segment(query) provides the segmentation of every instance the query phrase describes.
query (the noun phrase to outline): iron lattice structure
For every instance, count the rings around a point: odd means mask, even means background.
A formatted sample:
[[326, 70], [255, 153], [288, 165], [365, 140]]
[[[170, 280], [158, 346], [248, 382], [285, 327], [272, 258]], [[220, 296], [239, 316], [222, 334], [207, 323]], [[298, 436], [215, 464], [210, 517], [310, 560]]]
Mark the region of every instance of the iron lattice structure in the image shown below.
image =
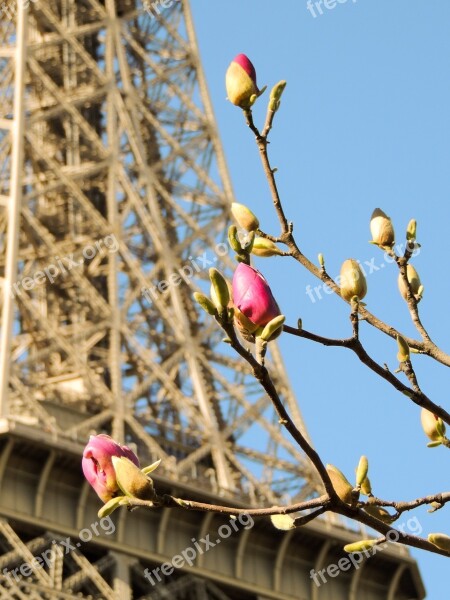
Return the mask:
[[[233, 263], [225, 245], [232, 191], [199, 58], [188, 1], [165, 1], [151, 10], [138, 0], [33, 0], [26, 9], [24, 3], [4, 5], [0, 26], [0, 272], [1, 284], [0, 399], [0, 568], [11, 568], [44, 553], [66, 535], [77, 536], [87, 522], [94, 522], [98, 505], [79, 473], [79, 454], [90, 433], [110, 433], [114, 438], [135, 445], [143, 464], [162, 458], [157, 477], [160, 487], [237, 503], [264, 505], [309, 497], [321, 487], [309, 462], [282, 432], [268, 398], [249, 375], [246, 366], [228, 350], [214, 321], [205, 317], [193, 301], [193, 291], [207, 289], [209, 264], [230, 273]], [[217, 584], [246, 578], [244, 564], [248, 534], [229, 553], [229, 561], [237, 560], [233, 580], [226, 572], [215, 582], [188, 573], [168, 583], [167, 591], [149, 594], [141, 569], [182, 546], [181, 530], [203, 536], [212, 525], [212, 515], [169, 526], [169, 513], [147, 520], [137, 517], [125, 528], [123, 511], [116, 537], [58, 558], [19, 581], [0, 575], [0, 598], [46, 598], [54, 600], [84, 596], [109, 600], [139, 598], [252, 598], [290, 598], [303, 580], [299, 564], [292, 566], [293, 580], [285, 584], [282, 572], [290, 537], [285, 537], [274, 555], [275, 573], [262, 584], [267, 549], [276, 534], [261, 530], [261, 563], [239, 593]], [[299, 427], [307, 435], [276, 345], [272, 345], [270, 368], [279, 391]], [[323, 539], [315, 535], [304, 540], [312, 548], [307, 561], [325, 560], [330, 547], [329, 528]], [[418, 578], [415, 566], [405, 554], [402, 569]], [[201, 559], [197, 564], [198, 573], [214, 573]], [[391, 592], [398, 587], [401, 576], [394, 568]]]
[[[22, 41], [15, 22], [2, 21], [1, 103], [4, 114], [0, 147], [3, 249], [2, 406], [7, 417], [31, 423], [58, 436], [84, 440], [92, 430], [110, 432], [115, 438], [134, 442], [148, 459], [161, 458], [167, 474], [178, 480], [205, 480], [204, 485], [221, 493], [247, 495], [255, 502], [273, 502], [286, 492], [309, 496], [316, 485], [310, 466], [300, 452], [283, 436], [266, 397], [246, 373], [245, 365], [228, 351], [214, 321], [203, 317], [191, 296], [208, 277], [208, 265], [231, 266], [225, 238], [232, 192], [210, 105], [187, 5], [176, 1], [157, 18], [135, 2], [106, 0], [104, 5], [94, 0], [36, 2], [25, 15]], [[287, 402], [301, 424], [300, 415], [287, 384], [281, 359], [274, 353], [273, 370]]]

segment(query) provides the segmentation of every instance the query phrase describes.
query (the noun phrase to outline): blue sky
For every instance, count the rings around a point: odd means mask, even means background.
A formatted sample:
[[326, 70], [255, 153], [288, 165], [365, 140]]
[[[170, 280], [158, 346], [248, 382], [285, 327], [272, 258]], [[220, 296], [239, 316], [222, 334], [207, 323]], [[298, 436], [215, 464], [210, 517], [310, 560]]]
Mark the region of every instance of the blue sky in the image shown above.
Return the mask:
[[[412, 337], [417, 337], [404, 303], [397, 290], [397, 267], [384, 263], [382, 252], [368, 243], [370, 214], [378, 206], [393, 218], [397, 240], [402, 243], [407, 222], [416, 217], [421, 253], [413, 260], [426, 289], [420, 312], [431, 335], [445, 350], [450, 351], [450, 325], [447, 306], [450, 289], [447, 264], [450, 215], [450, 76], [448, 72], [450, 4], [447, 0], [422, 1], [414, 0], [347, 0], [313, 17], [304, 0], [289, 0], [281, 4], [264, 0], [230, 0], [225, 3], [191, 0], [202, 59], [237, 200], [250, 206], [259, 216], [263, 230], [276, 234], [278, 226], [251, 133], [246, 130], [240, 111], [225, 100], [224, 75], [230, 60], [242, 51], [254, 61], [260, 86], [286, 79], [288, 83], [271, 139], [271, 158], [279, 170], [277, 179], [287, 215], [294, 222], [296, 238], [303, 252], [313, 260], [323, 252], [330, 275], [337, 275], [344, 259], [353, 258], [376, 266], [368, 276], [367, 308]], [[450, 457], [446, 448], [428, 449], [420, 424], [420, 409], [370, 372], [351, 352], [341, 349], [328, 349], [283, 335], [280, 342], [291, 381], [314, 443], [326, 462], [334, 463], [351, 476], [361, 453], [369, 457], [372, 483], [376, 494], [387, 499], [406, 500], [449, 489], [446, 465]], [[338, 298], [324, 294], [313, 303], [306, 293], [306, 286], [319, 283], [292, 260], [284, 258], [260, 259], [256, 264], [267, 277], [290, 325], [302, 317], [305, 328], [329, 337], [349, 336], [348, 309]], [[426, 357], [412, 356], [422, 389], [434, 400], [449, 409], [448, 376], [444, 368]], [[442, 600], [448, 559], [415, 550], [430, 600]], [[362, 323], [360, 335], [375, 359], [397, 369], [396, 344]], [[449, 508], [430, 516], [424, 508], [416, 512], [425, 533], [440, 531], [450, 534]], [[267, 96], [259, 100], [254, 112], [257, 123], [263, 123]]]

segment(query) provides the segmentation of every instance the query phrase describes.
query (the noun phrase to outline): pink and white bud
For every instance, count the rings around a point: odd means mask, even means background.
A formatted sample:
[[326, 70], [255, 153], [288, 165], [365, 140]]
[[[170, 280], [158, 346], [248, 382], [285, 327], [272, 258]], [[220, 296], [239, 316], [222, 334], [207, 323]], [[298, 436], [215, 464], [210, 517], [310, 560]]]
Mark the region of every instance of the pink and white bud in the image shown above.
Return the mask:
[[109, 436], [104, 434], [95, 436], [91, 436], [88, 443], [84, 449], [82, 461], [82, 469], [85, 477], [89, 483], [103, 502], [107, 502], [116, 495], [119, 490], [115, 470], [112, 461], [112, 456], [128, 458], [139, 468], [139, 460], [129, 447], [120, 445]]
[[244, 109], [250, 108], [256, 98], [260, 95], [260, 91], [257, 86], [255, 69], [252, 63], [245, 54], [239, 54], [232, 61], [226, 73], [226, 84], [227, 96], [231, 103]]

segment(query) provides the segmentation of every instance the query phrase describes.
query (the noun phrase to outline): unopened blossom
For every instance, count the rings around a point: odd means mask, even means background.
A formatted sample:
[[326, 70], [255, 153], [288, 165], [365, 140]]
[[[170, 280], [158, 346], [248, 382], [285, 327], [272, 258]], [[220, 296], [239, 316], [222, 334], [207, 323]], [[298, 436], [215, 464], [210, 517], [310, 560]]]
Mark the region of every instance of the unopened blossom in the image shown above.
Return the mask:
[[102, 501], [106, 502], [113, 498], [119, 490], [116, 475], [112, 461], [112, 456], [121, 457], [126, 457], [139, 467], [139, 460], [129, 447], [120, 445], [109, 436], [104, 434], [94, 436], [91, 436], [88, 443], [84, 449], [82, 461], [82, 469], [85, 477]]
[[281, 314], [277, 303], [266, 280], [258, 270], [244, 263], [240, 263], [236, 269], [233, 277], [232, 288], [233, 302], [234, 306], [243, 316], [244, 325], [248, 325], [246, 328], [250, 331], [254, 331], [258, 328], [265, 325], [274, 318]]
[[226, 75], [226, 87], [228, 99], [235, 105], [248, 110], [260, 93], [260, 91], [257, 86], [255, 69], [249, 58], [244, 54], [239, 54], [233, 60], [229, 66]]

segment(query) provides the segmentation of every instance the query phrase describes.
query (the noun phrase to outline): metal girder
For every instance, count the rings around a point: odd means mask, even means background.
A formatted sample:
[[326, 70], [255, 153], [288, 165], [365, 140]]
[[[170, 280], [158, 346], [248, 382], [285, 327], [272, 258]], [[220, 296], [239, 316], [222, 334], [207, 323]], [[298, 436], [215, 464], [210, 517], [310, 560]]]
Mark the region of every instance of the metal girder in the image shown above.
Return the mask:
[[[229, 277], [234, 264], [225, 243], [233, 194], [200, 59], [188, 0], [176, 1], [152, 15], [140, 0], [41, 0], [15, 3], [14, 19], [0, 21], [0, 449], [0, 543], [1, 547], [0, 600], [95, 598], [105, 600], [164, 597], [226, 600], [238, 591], [240, 600], [265, 598], [289, 600], [297, 595], [298, 570], [314, 564], [314, 553], [309, 551], [306, 562], [291, 565], [287, 546], [301, 552], [303, 530], [308, 543], [323, 535], [322, 524], [283, 535], [262, 524], [241, 532], [239, 540], [221, 548], [229, 568], [203, 554], [149, 595], [144, 568], [169, 560], [172, 550], [194, 541], [182, 535], [188, 528], [199, 540], [222, 522], [213, 513], [184, 522], [182, 515], [168, 509], [160, 514], [119, 512], [115, 534], [58, 554], [43, 569], [34, 565], [30, 575], [15, 577], [13, 572], [69, 539], [78, 537], [99, 508], [87, 483], [80, 478], [78, 457], [90, 434], [103, 432], [134, 445], [143, 463], [163, 458], [154, 481], [163, 489], [241, 506], [270, 504], [313, 496], [321, 484], [309, 461], [285, 433], [270, 402], [244, 364], [221, 340], [222, 334], [193, 301], [193, 291], [209, 289], [208, 266], [218, 266]], [[276, 345], [272, 346], [268, 366], [283, 400], [304, 435], [308, 435]], [[403, 554], [388, 594], [393, 598], [399, 585], [418, 577], [414, 562]], [[328, 522], [325, 531], [341, 544], [341, 531]], [[255, 564], [259, 573], [256, 579], [246, 566]], [[141, 533], [151, 531], [156, 540], [141, 537]]]
[[[8, 99], [0, 119], [0, 197], [4, 200], [6, 231], [5, 244], [0, 246], [0, 275], [3, 279], [1, 353], [3, 417], [51, 429], [55, 435], [83, 441], [94, 431], [111, 433], [115, 438], [135, 442], [144, 461], [162, 457], [162, 469], [174, 479], [195, 476], [207, 486], [228, 496], [247, 494], [249, 500], [260, 503], [288, 497], [313, 495], [321, 486], [309, 462], [282, 430], [271, 405], [241, 362], [221, 341], [220, 330], [199, 311], [192, 298], [193, 291], [208, 289], [208, 267], [215, 264], [229, 274], [233, 263], [224, 243], [233, 194], [198, 53], [188, 2], [177, 2], [153, 17], [138, 0], [106, 0], [104, 5], [92, 0], [50, 0], [34, 3], [17, 13], [17, 21], [0, 23], [3, 59], [0, 63], [0, 96]], [[283, 398], [300, 427], [306, 431], [276, 347], [270, 365]]]

